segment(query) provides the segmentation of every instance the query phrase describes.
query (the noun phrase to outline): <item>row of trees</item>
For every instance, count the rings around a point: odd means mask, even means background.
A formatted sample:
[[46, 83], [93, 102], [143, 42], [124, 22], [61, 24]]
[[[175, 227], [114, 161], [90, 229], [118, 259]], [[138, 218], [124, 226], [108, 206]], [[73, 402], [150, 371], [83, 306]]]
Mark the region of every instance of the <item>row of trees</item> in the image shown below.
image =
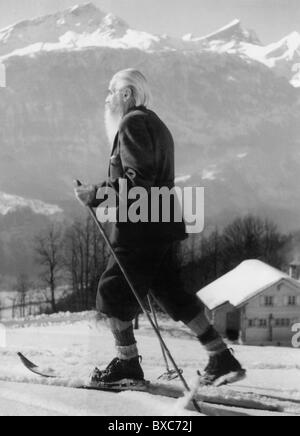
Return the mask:
[[[97, 288], [100, 277], [104, 270], [108, 259], [108, 251], [94, 223], [90, 217], [85, 220], [78, 220], [70, 225], [62, 224], [50, 224], [34, 238], [33, 247], [35, 261], [39, 268], [39, 278], [32, 278], [26, 273], [22, 272], [17, 276], [14, 288], [16, 296], [10, 299], [10, 308], [13, 314], [24, 318], [30, 312], [39, 313], [48, 310], [54, 313], [60, 310], [77, 310], [90, 309], [94, 307]], [[73, 292], [65, 294], [58, 291], [67, 285]]]
[[290, 244], [293, 239], [291, 235], [284, 235], [280, 233], [276, 225], [269, 220], [263, 220], [252, 215], [241, 218], [238, 218], [221, 232], [217, 228], [209, 234], [194, 235], [187, 240], [180, 248], [178, 256], [182, 269], [182, 274], [187, 290], [195, 292], [234, 268], [246, 259], [258, 259], [280, 269], [286, 269], [289, 259]]
[[[108, 250], [97, 228], [91, 218], [81, 221], [79, 220], [70, 225], [50, 225], [40, 234], [35, 239], [34, 245], [36, 260], [41, 270], [40, 277], [42, 288], [47, 289], [47, 294], [43, 301], [49, 304], [53, 313], [59, 310], [67, 310], [76, 311], [94, 308], [96, 295], [99, 279], [106, 266], [109, 255]], [[252, 258], [259, 259], [277, 268], [284, 268], [288, 261], [289, 244], [291, 243], [291, 237], [280, 233], [273, 222], [249, 215], [243, 218], [239, 218], [229, 225], [222, 231], [215, 230], [208, 234], [192, 235], [177, 248], [175, 254], [181, 267], [182, 277], [187, 291], [195, 292], [232, 269], [244, 260]], [[19, 277], [16, 289], [19, 296], [17, 304], [24, 316], [22, 306], [26, 305], [26, 295], [32, 285], [24, 274]], [[72, 292], [63, 298], [57, 298], [57, 292], [59, 285], [68, 283]]]
[[[51, 225], [36, 238], [35, 243], [36, 258], [41, 267], [42, 271], [40, 276], [41, 280], [49, 290], [51, 306], [53, 312], [64, 309], [73, 310], [89, 309], [94, 307], [97, 288], [100, 277], [104, 270], [108, 259], [108, 250], [92, 219], [90, 217], [83, 221], [76, 221], [70, 226], [66, 227]], [[73, 292], [60, 302], [60, 307], [57, 304], [56, 292], [59, 284], [67, 282], [70, 286]]]

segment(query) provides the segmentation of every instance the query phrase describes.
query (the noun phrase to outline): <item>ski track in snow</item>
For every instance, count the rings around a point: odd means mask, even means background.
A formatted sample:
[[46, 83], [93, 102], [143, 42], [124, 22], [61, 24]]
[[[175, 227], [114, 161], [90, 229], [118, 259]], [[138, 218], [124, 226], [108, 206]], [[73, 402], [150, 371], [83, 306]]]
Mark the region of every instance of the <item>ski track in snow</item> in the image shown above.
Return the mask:
[[[173, 406], [174, 401], [167, 399], [155, 399], [146, 394], [141, 393], [127, 392], [116, 394], [107, 392], [85, 391], [63, 388], [52, 386], [51, 388], [43, 385], [31, 385], [29, 389], [27, 384], [11, 383], [6, 383], [0, 382], [0, 416], [11, 413], [11, 409], [18, 411], [19, 407], [23, 413], [30, 414], [45, 416], [45, 415], [70, 416], [126, 416], [131, 411], [135, 411], [134, 415], [138, 416], [155, 415], [168, 415]], [[4, 406], [7, 401], [8, 405]], [[187, 412], [187, 414], [195, 414]]]
[[[69, 389], [88, 382], [90, 372], [96, 366], [104, 367], [114, 356], [113, 340], [104, 320], [97, 325], [93, 321], [93, 314], [78, 315], [78, 319], [64, 315], [16, 323], [7, 329], [7, 346], [0, 348], [0, 415], [31, 415], [50, 416], [137, 415], [179, 415], [196, 414], [179, 408], [179, 400], [154, 396], [139, 392], [124, 392], [119, 394]], [[300, 414], [300, 369], [299, 350], [286, 348], [235, 346], [234, 349], [238, 358], [248, 371], [247, 379], [229, 388], [235, 399], [244, 398], [243, 391], [247, 391], [247, 396], [255, 400], [257, 395], [267, 395], [275, 398], [267, 400], [271, 404], [280, 404], [285, 413]], [[195, 339], [180, 325], [163, 318], [161, 322], [163, 334], [166, 338], [171, 350], [190, 384], [194, 383], [195, 371], [204, 367], [207, 360], [206, 354]], [[147, 323], [142, 317], [140, 330], [136, 333], [146, 378], [154, 380], [165, 370], [157, 341]], [[22, 352], [31, 360], [45, 370], [53, 370], [62, 375], [62, 379], [45, 379], [30, 373], [21, 363], [17, 355], [18, 350]], [[215, 397], [228, 393], [228, 388], [216, 389], [210, 388], [207, 393]]]

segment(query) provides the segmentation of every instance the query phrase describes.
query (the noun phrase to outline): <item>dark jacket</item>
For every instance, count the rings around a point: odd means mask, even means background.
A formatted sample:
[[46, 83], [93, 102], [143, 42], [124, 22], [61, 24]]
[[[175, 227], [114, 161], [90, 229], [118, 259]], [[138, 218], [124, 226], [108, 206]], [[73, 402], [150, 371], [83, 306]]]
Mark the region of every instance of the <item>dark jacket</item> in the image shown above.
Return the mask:
[[[106, 185], [112, 187], [119, 194], [119, 178], [127, 179], [128, 190], [133, 187], [144, 187], [149, 194], [152, 187], [164, 187], [173, 188], [175, 174], [174, 165], [174, 141], [169, 130], [156, 114], [152, 111], [140, 106], [132, 109], [126, 114], [122, 121], [114, 142], [109, 165], [108, 178]], [[158, 222], [151, 222], [151, 198], [149, 195], [149, 222], [139, 222], [135, 223], [129, 222], [124, 223], [119, 221], [113, 225], [112, 234], [112, 242], [116, 245], [140, 244], [145, 242], [150, 243], [184, 240], [187, 236], [183, 219], [179, 222], [175, 222], [173, 213], [175, 200], [177, 207], [179, 203], [171, 195], [170, 222], [162, 222], [161, 214]], [[91, 205], [96, 208], [100, 203], [96, 200]], [[132, 202], [128, 201], [128, 208]]]

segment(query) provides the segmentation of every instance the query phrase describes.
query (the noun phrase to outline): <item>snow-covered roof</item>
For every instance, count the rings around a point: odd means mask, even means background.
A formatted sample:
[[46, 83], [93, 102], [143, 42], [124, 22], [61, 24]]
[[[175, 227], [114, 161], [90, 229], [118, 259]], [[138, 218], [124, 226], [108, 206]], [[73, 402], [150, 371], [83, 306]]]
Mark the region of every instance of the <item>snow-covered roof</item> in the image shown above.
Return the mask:
[[263, 291], [270, 286], [284, 279], [299, 287], [300, 292], [300, 283], [281, 271], [272, 267], [265, 263], [258, 260], [248, 260], [243, 262], [237, 267], [231, 271], [210, 284], [198, 292], [198, 295], [209, 309], [212, 310], [227, 302], [236, 307]]

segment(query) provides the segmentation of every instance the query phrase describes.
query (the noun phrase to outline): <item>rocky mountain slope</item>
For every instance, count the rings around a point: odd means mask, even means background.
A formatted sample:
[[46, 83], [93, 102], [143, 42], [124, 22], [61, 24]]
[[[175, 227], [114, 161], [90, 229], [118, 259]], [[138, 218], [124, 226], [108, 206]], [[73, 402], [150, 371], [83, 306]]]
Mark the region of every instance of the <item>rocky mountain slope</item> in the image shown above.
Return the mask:
[[155, 35], [131, 29], [123, 20], [99, 10], [90, 3], [52, 15], [16, 24], [0, 31], [0, 58], [6, 69], [7, 87], [0, 90], [0, 190], [6, 193], [42, 200], [47, 203], [57, 204], [70, 214], [79, 205], [73, 200], [72, 181], [74, 177], [93, 182], [105, 179], [109, 152], [104, 131], [103, 104], [109, 79], [117, 70], [131, 66], [139, 68], [148, 76], [153, 92], [153, 107], [167, 123], [174, 135], [177, 148], [177, 175], [183, 176], [186, 184], [206, 186], [206, 213], [208, 225], [226, 222], [248, 211], [274, 219], [287, 230], [299, 227], [300, 193], [297, 187], [300, 181], [299, 168], [300, 113], [298, 84], [299, 72], [299, 53], [298, 34], [294, 33], [278, 43], [264, 47], [254, 32], [243, 29], [238, 19], [213, 34], [202, 37], [186, 36], [181, 39]]

